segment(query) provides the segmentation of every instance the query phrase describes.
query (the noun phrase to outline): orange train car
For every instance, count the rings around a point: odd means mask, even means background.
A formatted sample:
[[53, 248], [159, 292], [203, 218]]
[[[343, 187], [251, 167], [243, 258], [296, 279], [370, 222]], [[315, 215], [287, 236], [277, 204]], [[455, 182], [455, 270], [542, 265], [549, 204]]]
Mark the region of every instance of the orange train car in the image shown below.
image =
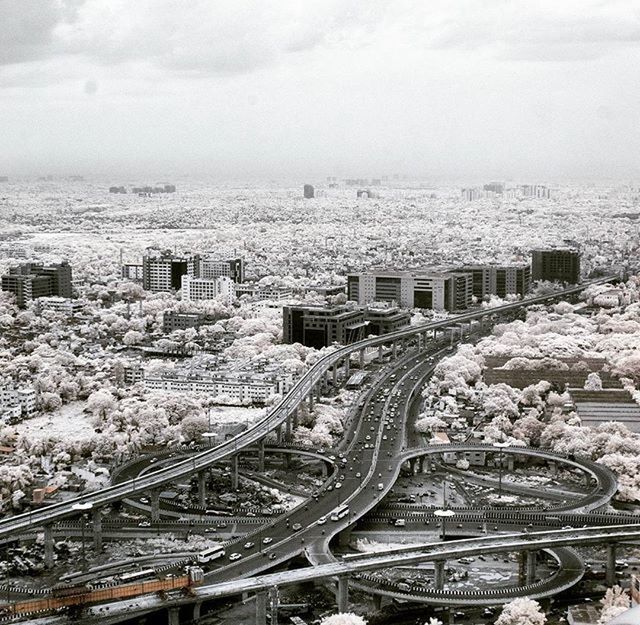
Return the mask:
[[198, 567], [190, 567], [187, 575], [177, 577], [144, 581], [128, 584], [115, 585], [102, 588], [90, 589], [86, 587], [78, 587], [74, 594], [73, 588], [65, 589], [65, 593], [55, 592], [43, 598], [7, 603], [0, 605], [0, 616], [3, 620], [8, 618], [30, 614], [55, 611], [61, 608], [76, 606], [80, 607], [110, 601], [125, 599], [147, 594], [185, 589], [201, 584], [203, 577], [203, 571]]

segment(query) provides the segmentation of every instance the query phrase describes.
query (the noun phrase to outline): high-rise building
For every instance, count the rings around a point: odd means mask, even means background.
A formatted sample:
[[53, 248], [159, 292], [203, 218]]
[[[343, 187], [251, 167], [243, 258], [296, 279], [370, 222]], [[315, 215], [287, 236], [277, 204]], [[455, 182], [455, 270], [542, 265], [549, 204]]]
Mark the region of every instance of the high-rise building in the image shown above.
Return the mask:
[[303, 189], [304, 193], [304, 197], [308, 199], [314, 198], [314, 188], [313, 186], [309, 184], [305, 184]]
[[244, 259], [240, 257], [232, 257], [210, 253], [206, 253], [197, 259], [195, 271], [195, 276], [201, 278], [208, 279], [222, 277], [227, 277], [236, 283], [241, 283], [245, 281], [244, 264]]
[[27, 263], [10, 268], [9, 273], [2, 276], [2, 290], [15, 293], [17, 305], [21, 308], [25, 307], [27, 301], [33, 300], [42, 297], [57, 296], [67, 298], [72, 297], [72, 268], [66, 261], [61, 263], [47, 266], [41, 264]]
[[472, 274], [473, 295], [479, 299], [493, 294], [503, 298], [511, 294], [523, 296], [529, 292], [531, 285], [531, 267], [526, 264], [521, 263], [510, 265], [466, 265], [462, 267], [461, 271]]
[[550, 189], [544, 185], [539, 185], [536, 184], [532, 185], [520, 185], [520, 192], [523, 197], [527, 197], [539, 199], [550, 199]]
[[348, 275], [348, 299], [363, 305], [379, 301], [392, 302], [404, 308], [420, 308], [452, 311], [465, 309], [471, 304], [472, 290], [472, 275], [465, 272], [420, 270], [422, 271], [375, 271]]
[[197, 278], [187, 275], [183, 275], [181, 279], [181, 292], [183, 301], [192, 301], [214, 299], [218, 297], [223, 297], [229, 302], [233, 300], [235, 296], [235, 285], [231, 278], [223, 276], [214, 278]]
[[171, 252], [148, 249], [143, 258], [143, 289], [153, 292], [176, 291], [181, 288], [181, 279], [184, 274], [196, 275], [196, 269], [199, 256], [194, 256], [190, 257], [174, 256]]
[[283, 342], [289, 344], [297, 342], [309, 347], [320, 348], [332, 345], [333, 343], [348, 344], [365, 338], [366, 325], [363, 309], [341, 305], [337, 306], [283, 306]]
[[555, 281], [576, 284], [580, 282], [580, 252], [572, 249], [539, 249], [532, 251], [532, 279], [536, 281], [540, 280]]

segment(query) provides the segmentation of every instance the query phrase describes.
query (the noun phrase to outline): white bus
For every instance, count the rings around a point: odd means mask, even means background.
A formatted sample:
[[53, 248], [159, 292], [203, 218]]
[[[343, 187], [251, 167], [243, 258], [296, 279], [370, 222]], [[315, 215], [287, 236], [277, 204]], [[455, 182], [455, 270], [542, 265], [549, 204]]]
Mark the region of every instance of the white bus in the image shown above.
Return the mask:
[[225, 556], [225, 551], [221, 544], [213, 547], [206, 549], [202, 551], [197, 554], [197, 563], [206, 563], [212, 560]]
[[120, 582], [124, 584], [137, 581], [149, 577], [155, 577], [156, 573], [154, 569], [146, 569], [128, 573], [126, 573], [119, 576]]
[[331, 521], [337, 521], [345, 516], [349, 513], [349, 509], [346, 504], [342, 504], [342, 505], [335, 509], [331, 515]]

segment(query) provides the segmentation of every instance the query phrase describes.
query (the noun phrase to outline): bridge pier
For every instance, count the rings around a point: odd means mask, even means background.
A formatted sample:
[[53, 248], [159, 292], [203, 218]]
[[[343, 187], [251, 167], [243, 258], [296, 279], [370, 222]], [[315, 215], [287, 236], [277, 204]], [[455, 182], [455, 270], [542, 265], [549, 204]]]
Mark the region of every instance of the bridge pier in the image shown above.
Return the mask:
[[338, 538], [338, 542], [340, 547], [348, 547], [350, 543], [351, 537], [351, 528], [346, 528], [339, 532]]
[[238, 489], [239, 479], [239, 453], [236, 453], [231, 459], [231, 486], [234, 490]]
[[526, 584], [531, 584], [535, 582], [536, 576], [536, 565], [537, 551], [526, 551]]
[[382, 362], [383, 358], [383, 345], [379, 345], [378, 348], [378, 361], [381, 362]]
[[271, 610], [270, 614], [271, 618], [270, 625], [278, 625], [278, 619], [279, 597], [278, 588], [274, 586], [270, 588], [269, 592], [270, 598], [270, 604]]
[[417, 458], [418, 464], [418, 471], [421, 475], [424, 471], [425, 458], [424, 456]]
[[365, 348], [361, 348], [359, 352], [359, 366], [362, 371], [365, 367]]
[[338, 577], [337, 590], [337, 604], [338, 612], [345, 613], [348, 611], [348, 605], [349, 599], [348, 595], [349, 591], [349, 580], [348, 576], [344, 575]]
[[374, 610], [379, 611], [381, 610], [382, 604], [382, 595], [381, 595], [375, 594], [377, 595], [373, 595], [372, 599], [373, 599]]
[[392, 343], [392, 358], [394, 361], [397, 357], [397, 341], [394, 340]]
[[197, 473], [198, 491], [198, 503], [200, 507], [206, 508], [206, 491], [207, 493], [206, 484], [206, 471], [202, 470]]
[[309, 393], [308, 398], [308, 403], [309, 411], [313, 411], [314, 405], [314, 398], [313, 394], [314, 388], [312, 387]]
[[178, 607], [169, 607], [168, 610], [168, 619], [167, 621], [168, 625], [180, 625], [180, 613]]
[[434, 563], [434, 586], [435, 590], [443, 590], [444, 586], [445, 576], [445, 560], [435, 560]]
[[285, 438], [286, 442], [291, 440], [292, 428], [292, 424], [291, 415], [286, 416], [285, 425]]
[[345, 367], [345, 379], [349, 378], [350, 370], [350, 354], [345, 357], [344, 369]]
[[293, 412], [292, 419], [293, 417], [293, 419], [292, 423], [294, 431], [298, 427], [299, 423], [299, 419], [301, 410], [302, 410], [301, 405], [298, 405], [296, 409]]
[[606, 546], [606, 584], [609, 588], [616, 584], [616, 543], [608, 543]]
[[263, 437], [258, 443], [258, 470], [263, 473], [265, 469], [265, 440]]
[[152, 522], [158, 522], [160, 519], [160, 512], [159, 501], [160, 489], [152, 489], [149, 494], [150, 498], [151, 508], [151, 518]]
[[333, 366], [332, 371], [332, 379], [333, 387], [337, 389], [338, 383], [338, 363], [337, 363]]
[[103, 546], [102, 521], [102, 514], [100, 508], [94, 508], [92, 512], [92, 524], [93, 536], [94, 550], [98, 553], [102, 552]]
[[255, 621], [256, 625], [266, 625], [267, 619], [266, 620], [267, 608], [267, 591], [261, 591], [256, 594], [255, 598], [256, 612], [256, 617]]
[[54, 550], [53, 529], [52, 525], [49, 524], [44, 526], [44, 562], [46, 568], [52, 568], [54, 565]]
[[193, 606], [193, 621], [197, 622], [200, 619], [201, 615], [201, 610], [202, 602], [195, 602]]
[[283, 442], [282, 431], [282, 424], [279, 424], [276, 428], [276, 436], [277, 444], [279, 445]]

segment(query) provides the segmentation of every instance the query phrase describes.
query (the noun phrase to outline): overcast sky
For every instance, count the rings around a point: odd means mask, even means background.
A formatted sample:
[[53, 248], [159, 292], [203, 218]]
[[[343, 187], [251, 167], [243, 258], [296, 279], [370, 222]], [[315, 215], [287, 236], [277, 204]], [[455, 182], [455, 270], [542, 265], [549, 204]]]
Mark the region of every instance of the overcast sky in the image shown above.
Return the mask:
[[185, 173], [210, 174], [222, 178], [307, 176], [310, 180], [332, 175], [357, 177], [401, 173], [423, 177], [560, 180], [568, 178], [608, 177], [637, 180], [640, 169], [640, 0], [475, 0], [0, 0], [0, 174], [63, 173], [124, 175]]

